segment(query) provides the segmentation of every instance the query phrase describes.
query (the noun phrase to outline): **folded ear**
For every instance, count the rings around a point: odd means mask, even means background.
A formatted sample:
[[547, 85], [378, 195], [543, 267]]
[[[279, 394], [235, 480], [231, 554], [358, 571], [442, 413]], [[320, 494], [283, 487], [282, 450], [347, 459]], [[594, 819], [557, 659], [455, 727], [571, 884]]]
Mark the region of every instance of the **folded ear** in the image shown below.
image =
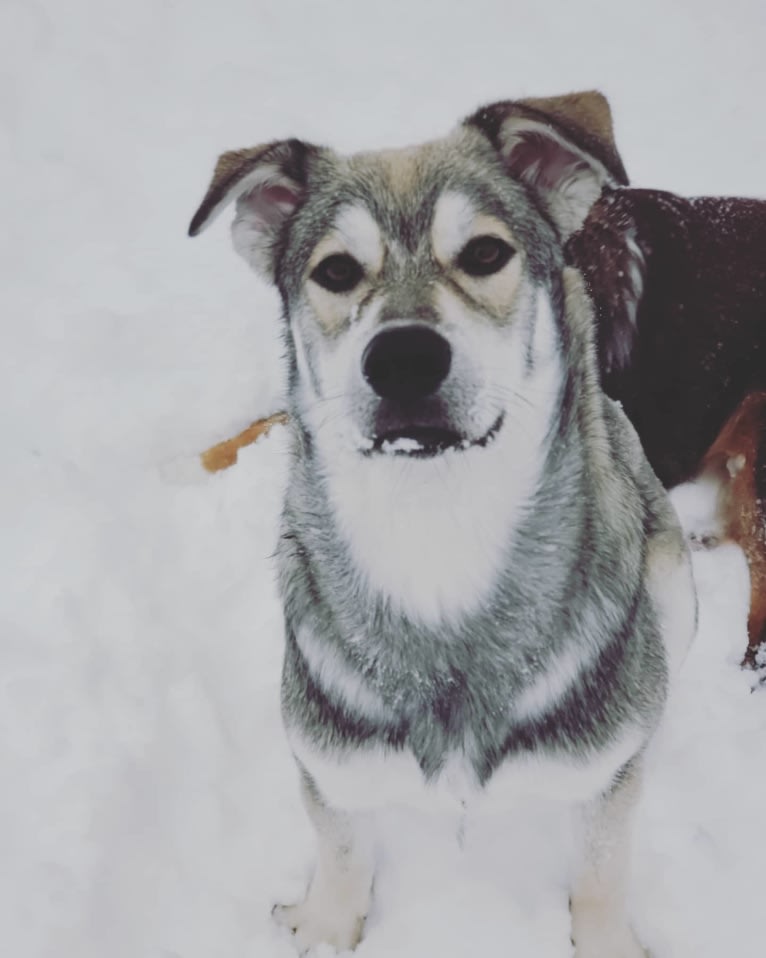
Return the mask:
[[614, 141], [611, 114], [606, 98], [595, 90], [555, 97], [501, 102], [484, 107], [465, 121], [467, 125], [480, 129], [498, 150], [510, 175], [526, 183], [539, 195], [564, 240], [581, 227], [591, 207], [606, 186], [627, 185], [627, 177]]
[[294, 139], [224, 153], [219, 158], [209, 188], [189, 227], [189, 236], [195, 236], [207, 227], [228, 204], [236, 200], [236, 213], [232, 228], [232, 238], [236, 250], [258, 272], [273, 282], [274, 248], [284, 226], [305, 196], [309, 162], [317, 148]]

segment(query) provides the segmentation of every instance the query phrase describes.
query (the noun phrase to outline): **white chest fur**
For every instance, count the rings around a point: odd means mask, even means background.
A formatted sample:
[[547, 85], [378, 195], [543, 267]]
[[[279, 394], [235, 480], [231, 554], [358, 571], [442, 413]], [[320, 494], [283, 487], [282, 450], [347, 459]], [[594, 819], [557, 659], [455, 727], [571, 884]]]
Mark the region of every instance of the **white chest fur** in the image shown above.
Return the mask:
[[483, 787], [479, 785], [471, 764], [462, 751], [449, 756], [440, 774], [432, 782], [426, 780], [413, 754], [407, 749], [396, 751], [380, 747], [341, 752], [316, 750], [297, 730], [287, 731], [295, 755], [313, 777], [326, 801], [335, 808], [351, 811], [371, 810], [392, 805], [401, 805], [424, 810], [459, 811], [468, 807], [492, 811], [510, 807], [517, 801], [531, 797], [577, 802], [583, 802], [595, 797], [607, 788], [617, 771], [640, 749], [645, 737], [641, 730], [630, 728], [612, 746], [584, 760], [562, 755], [527, 754], [506, 759]]

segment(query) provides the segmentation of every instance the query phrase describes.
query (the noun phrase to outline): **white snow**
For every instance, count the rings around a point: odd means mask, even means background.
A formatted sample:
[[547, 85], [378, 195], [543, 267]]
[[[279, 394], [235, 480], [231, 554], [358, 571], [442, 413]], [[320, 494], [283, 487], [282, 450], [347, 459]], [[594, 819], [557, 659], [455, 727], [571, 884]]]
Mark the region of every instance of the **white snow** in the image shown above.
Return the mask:
[[410, 437], [399, 437], [393, 440], [385, 440], [381, 446], [381, 451], [385, 454], [405, 454], [415, 452], [423, 449], [423, 445], [417, 439]]
[[[762, 116], [764, 9], [759, 0], [630, 6], [594, 0], [532, 4], [479, 0], [470, 3], [261, 0], [5, 0], [0, 6], [0, 161], [4, 172], [0, 203], [2, 451], [0, 642], [0, 953], [15, 958], [286, 958], [294, 953], [289, 937], [270, 921], [271, 905], [301, 895], [310, 869], [312, 842], [279, 718], [280, 620], [270, 560], [285, 469], [284, 429], [240, 453], [238, 466], [211, 477], [198, 466], [197, 453], [281, 406], [283, 387], [277, 297], [241, 267], [222, 223], [193, 243], [184, 234], [218, 152], [292, 134], [346, 149], [397, 145], [438, 135], [483, 101], [598, 86], [613, 100], [619, 142], [635, 182], [690, 193], [763, 193], [766, 128]], [[766, 692], [749, 692], [754, 677], [737, 669], [745, 641], [746, 576], [740, 552], [726, 547], [694, 554], [702, 604], [701, 630], [652, 761], [652, 772], [637, 828], [632, 906], [638, 930], [658, 958], [754, 958], [763, 954], [763, 820], [766, 807]], [[565, 831], [553, 808], [467, 826], [461, 848], [450, 821], [397, 811], [384, 817], [375, 902], [359, 957], [569, 956]]]

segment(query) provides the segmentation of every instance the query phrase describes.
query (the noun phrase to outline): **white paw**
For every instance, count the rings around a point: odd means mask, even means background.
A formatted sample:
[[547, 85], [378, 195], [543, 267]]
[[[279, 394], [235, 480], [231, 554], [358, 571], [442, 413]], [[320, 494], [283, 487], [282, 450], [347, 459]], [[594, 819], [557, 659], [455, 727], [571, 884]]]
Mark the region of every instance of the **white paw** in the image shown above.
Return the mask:
[[619, 928], [606, 929], [582, 928], [574, 932], [575, 958], [650, 958], [649, 954], [639, 943], [629, 926], [623, 926]]
[[273, 910], [275, 921], [293, 931], [300, 955], [319, 944], [328, 944], [340, 951], [352, 950], [361, 940], [366, 915], [339, 908], [337, 904], [322, 907], [309, 896], [303, 903], [290, 906], [277, 905]]

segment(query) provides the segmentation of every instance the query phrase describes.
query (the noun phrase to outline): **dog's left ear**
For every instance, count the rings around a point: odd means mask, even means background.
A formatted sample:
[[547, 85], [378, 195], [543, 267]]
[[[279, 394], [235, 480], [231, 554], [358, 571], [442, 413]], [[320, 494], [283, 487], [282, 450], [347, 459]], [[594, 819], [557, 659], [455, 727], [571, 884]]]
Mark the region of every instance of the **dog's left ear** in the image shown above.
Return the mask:
[[189, 227], [189, 235], [193, 237], [209, 226], [225, 207], [236, 200], [237, 208], [232, 228], [232, 236], [235, 249], [254, 269], [270, 281], [274, 282], [274, 248], [284, 226], [304, 199], [310, 162], [320, 149], [295, 139], [291, 139], [224, 153], [219, 158], [209, 188]]
[[481, 109], [466, 120], [465, 124], [481, 130], [498, 150], [510, 175], [525, 182], [540, 196], [564, 241], [581, 227], [591, 207], [605, 187], [627, 184], [627, 177], [614, 143], [610, 110], [606, 98], [595, 90], [561, 96], [495, 103]]

